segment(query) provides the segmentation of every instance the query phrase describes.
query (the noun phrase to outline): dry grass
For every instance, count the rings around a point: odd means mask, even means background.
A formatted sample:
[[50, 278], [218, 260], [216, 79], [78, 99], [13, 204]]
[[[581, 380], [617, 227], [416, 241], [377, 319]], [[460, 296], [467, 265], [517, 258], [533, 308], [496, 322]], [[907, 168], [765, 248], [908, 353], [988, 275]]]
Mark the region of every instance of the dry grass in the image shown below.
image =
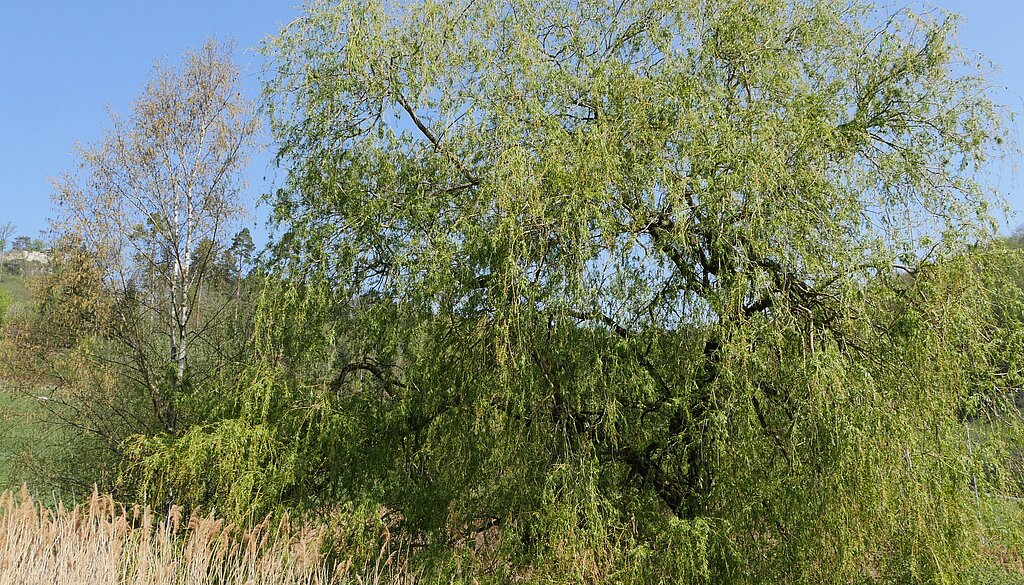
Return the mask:
[[320, 553], [324, 537], [322, 530], [306, 527], [291, 527], [287, 521], [272, 526], [267, 522], [243, 532], [217, 518], [194, 515], [184, 523], [178, 511], [173, 509], [165, 521], [159, 521], [149, 509], [128, 509], [115, 503], [111, 498], [94, 494], [87, 505], [51, 510], [32, 499], [24, 487], [19, 496], [6, 491], [0, 494], [0, 585], [99, 585], [174, 584], [319, 585], [349, 583], [409, 583], [413, 579], [391, 556], [358, 572], [349, 564], [329, 565]]

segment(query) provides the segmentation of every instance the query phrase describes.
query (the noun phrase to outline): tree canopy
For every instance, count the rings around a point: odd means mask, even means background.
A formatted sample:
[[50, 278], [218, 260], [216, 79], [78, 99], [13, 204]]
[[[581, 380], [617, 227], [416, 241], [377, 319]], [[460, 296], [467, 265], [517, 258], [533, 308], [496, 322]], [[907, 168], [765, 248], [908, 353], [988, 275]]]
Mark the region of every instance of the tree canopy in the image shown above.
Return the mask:
[[215, 501], [238, 514], [259, 513], [281, 501], [317, 509], [339, 501], [371, 503], [397, 513], [406, 532], [456, 566], [473, 542], [500, 579], [524, 568], [568, 582], [957, 582], [977, 568], [992, 544], [1020, 529], [998, 506], [1022, 492], [1009, 439], [1021, 428], [1011, 398], [1020, 381], [1020, 289], [997, 270], [1008, 254], [988, 247], [995, 228], [984, 170], [1007, 147], [1003, 113], [990, 99], [983, 70], [955, 44], [956, 18], [939, 11], [883, 10], [862, 2], [518, 0], [387, 2], [344, 0], [336, 5], [318, 2], [265, 46], [271, 59], [266, 104], [289, 180], [273, 197], [276, 266], [257, 319], [256, 359], [222, 407], [180, 437], [141, 439], [132, 447], [141, 484], [200, 504]]

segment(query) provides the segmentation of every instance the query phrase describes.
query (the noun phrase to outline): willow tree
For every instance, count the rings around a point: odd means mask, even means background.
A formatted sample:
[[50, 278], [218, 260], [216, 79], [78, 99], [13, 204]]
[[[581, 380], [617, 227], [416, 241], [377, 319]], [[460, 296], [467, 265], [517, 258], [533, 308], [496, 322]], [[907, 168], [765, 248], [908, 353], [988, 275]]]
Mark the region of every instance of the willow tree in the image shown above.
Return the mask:
[[[285, 465], [263, 490], [321, 505], [335, 498], [368, 497], [400, 512], [406, 526], [440, 548], [497, 539], [477, 552], [503, 556], [498, 568], [568, 581], [845, 582], [864, 580], [954, 581], [977, 568], [989, 546], [994, 494], [1014, 495], [1002, 452], [967, 432], [983, 420], [1014, 428], [1005, 399], [1018, 376], [1014, 322], [993, 318], [994, 255], [981, 252], [994, 228], [983, 173], [1003, 145], [1002, 113], [988, 98], [984, 74], [954, 43], [956, 18], [941, 12], [884, 11], [859, 2], [479, 0], [474, 2], [318, 2], [267, 45], [271, 61], [268, 105], [289, 179], [274, 201], [282, 282], [264, 306], [265, 348], [291, 390], [255, 393], [225, 436], [247, 427], [267, 446], [268, 423], [290, 420], [270, 461]], [[188, 447], [225, 448], [196, 435]]]

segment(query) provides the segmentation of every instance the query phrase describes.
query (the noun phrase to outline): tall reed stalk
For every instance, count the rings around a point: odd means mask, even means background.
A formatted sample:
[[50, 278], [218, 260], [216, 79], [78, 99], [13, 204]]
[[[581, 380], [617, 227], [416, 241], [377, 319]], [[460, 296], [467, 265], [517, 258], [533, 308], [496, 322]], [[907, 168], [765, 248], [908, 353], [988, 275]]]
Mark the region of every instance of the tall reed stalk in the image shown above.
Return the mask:
[[18, 495], [6, 491], [0, 494], [0, 585], [209, 585], [321, 585], [349, 583], [409, 583], [409, 576], [403, 567], [377, 565], [358, 572], [349, 564], [330, 564], [321, 553], [325, 531], [310, 526], [293, 526], [286, 520], [276, 523], [266, 521], [246, 531], [216, 518], [194, 514], [184, 523], [180, 510], [172, 508], [166, 518], [161, 520], [148, 508], [127, 508], [95, 492], [87, 503], [68, 509], [61, 505], [52, 510], [31, 497], [25, 487]]

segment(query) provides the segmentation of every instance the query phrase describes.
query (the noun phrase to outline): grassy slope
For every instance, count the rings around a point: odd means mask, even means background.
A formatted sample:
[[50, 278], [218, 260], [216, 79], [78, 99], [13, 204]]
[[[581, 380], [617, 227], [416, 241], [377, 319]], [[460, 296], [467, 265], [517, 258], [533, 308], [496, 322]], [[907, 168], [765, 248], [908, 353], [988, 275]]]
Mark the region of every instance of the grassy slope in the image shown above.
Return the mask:
[[0, 282], [0, 288], [9, 294], [14, 301], [18, 302], [27, 302], [28, 296], [24, 279], [19, 276], [4, 273]]
[[22, 472], [24, 468], [21, 457], [26, 447], [32, 444], [36, 434], [32, 423], [35, 407], [31, 400], [8, 389], [0, 387], [0, 488], [13, 485], [27, 479]]
[[[20, 457], [27, 447], [31, 447], [38, 438], [38, 430], [32, 422], [37, 418], [38, 406], [33, 399], [10, 388], [0, 376], [0, 489], [26, 479]], [[0, 287], [12, 301], [9, 314], [27, 310], [30, 301], [28, 289], [23, 278], [3, 273]]]

